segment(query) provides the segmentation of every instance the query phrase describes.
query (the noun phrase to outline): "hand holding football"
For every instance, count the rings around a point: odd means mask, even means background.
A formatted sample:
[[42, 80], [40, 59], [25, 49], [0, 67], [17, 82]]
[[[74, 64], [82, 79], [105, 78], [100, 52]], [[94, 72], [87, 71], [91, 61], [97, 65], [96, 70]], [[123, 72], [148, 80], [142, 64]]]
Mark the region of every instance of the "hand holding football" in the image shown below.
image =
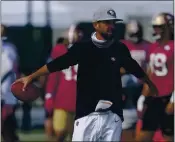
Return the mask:
[[35, 85], [36, 84], [31, 83], [26, 86], [25, 90], [23, 90], [24, 84], [21, 82], [17, 82], [13, 83], [11, 87], [11, 91], [16, 98], [24, 102], [30, 102], [36, 100], [41, 94], [40, 88]]

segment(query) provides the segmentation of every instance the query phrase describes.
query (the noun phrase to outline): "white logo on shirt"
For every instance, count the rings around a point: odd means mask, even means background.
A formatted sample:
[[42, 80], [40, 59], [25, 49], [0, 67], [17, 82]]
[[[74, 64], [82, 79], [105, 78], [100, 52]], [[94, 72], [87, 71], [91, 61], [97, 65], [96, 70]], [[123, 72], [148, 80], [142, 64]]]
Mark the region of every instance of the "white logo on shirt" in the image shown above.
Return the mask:
[[163, 48], [168, 51], [169, 49], [170, 51], [170, 46], [168, 45], [167, 45]]

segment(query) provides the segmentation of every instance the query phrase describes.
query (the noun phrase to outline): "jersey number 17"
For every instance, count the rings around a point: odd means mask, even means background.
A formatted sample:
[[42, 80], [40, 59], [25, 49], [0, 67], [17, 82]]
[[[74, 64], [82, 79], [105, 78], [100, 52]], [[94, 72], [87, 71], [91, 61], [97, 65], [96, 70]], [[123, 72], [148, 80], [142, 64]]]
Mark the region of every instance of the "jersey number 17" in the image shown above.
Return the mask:
[[[77, 79], [77, 75], [78, 65], [74, 65], [76, 66], [69, 67], [69, 68], [62, 71], [63, 72], [65, 76], [65, 80], [70, 81], [72, 80], [76, 81]], [[73, 73], [74, 70], [75, 73]]]

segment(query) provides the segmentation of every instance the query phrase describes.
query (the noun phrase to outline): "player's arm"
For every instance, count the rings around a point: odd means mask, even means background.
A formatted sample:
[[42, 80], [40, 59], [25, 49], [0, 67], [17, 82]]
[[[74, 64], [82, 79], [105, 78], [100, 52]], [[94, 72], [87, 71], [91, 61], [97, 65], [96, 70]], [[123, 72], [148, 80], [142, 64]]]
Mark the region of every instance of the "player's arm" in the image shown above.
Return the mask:
[[174, 92], [175, 92], [174, 90], [170, 99], [170, 103], [173, 103], [174, 105]]
[[128, 72], [132, 74], [147, 84], [148, 84], [149, 87], [152, 92], [156, 95], [158, 94], [157, 88], [155, 86], [149, 78], [148, 76], [143, 70], [137, 62], [132, 58], [130, 53], [128, 49], [125, 45], [122, 45], [121, 49], [121, 53], [122, 57], [120, 58], [122, 58], [122, 62], [121, 66], [125, 68], [124, 69]]
[[[45, 98], [45, 102], [44, 106], [45, 104], [45, 109], [47, 110], [48, 114], [50, 113], [51, 115], [53, 108], [53, 101], [56, 87], [58, 86], [58, 73], [60, 72], [57, 72], [53, 73], [49, 75], [48, 76], [46, 82]], [[50, 61], [46, 63], [52, 62], [51, 61], [55, 58], [53, 58], [53, 54], [54, 54], [58, 53], [55, 51], [56, 49], [54, 46], [50, 59]], [[57, 57], [59, 57], [58, 55]]]
[[54, 100], [55, 90], [58, 85], [58, 73], [56, 72], [51, 74], [48, 76], [48, 77], [46, 85], [46, 89], [45, 100], [44, 105], [46, 112], [46, 113], [48, 117], [52, 117], [53, 110], [54, 106]]
[[[147, 96], [152, 95], [150, 94], [149, 93], [149, 87], [147, 83], [145, 83], [143, 84], [142, 95]], [[150, 80], [151, 78], [151, 73], [152, 75], [151, 70], [151, 69], [148, 65], [147, 68], [146, 72], [149, 78]]]
[[[56, 72], [51, 74], [47, 77], [46, 84], [46, 93], [45, 98], [49, 98], [54, 96], [52, 95], [56, 92], [54, 92], [56, 88], [58, 85], [58, 72]], [[49, 63], [50, 62], [57, 57], [61, 57], [60, 56], [60, 55], [57, 56], [55, 55], [56, 57], [52, 56], [54, 55], [52, 54], [56, 54], [56, 48], [54, 48], [51, 55], [50, 60], [50, 61], [46, 63]]]
[[59, 57], [58, 57], [52, 61], [42, 67], [32, 74], [26, 77], [19, 79], [13, 83], [20, 82], [24, 83], [23, 90], [25, 90], [26, 86], [30, 83], [35, 79], [41, 76], [46, 75], [53, 72], [60, 71], [64, 69], [69, 68], [69, 66], [72, 66], [78, 64], [78, 63], [80, 59], [80, 55], [81, 49], [82, 49], [80, 45], [82, 44], [79, 43], [75, 44], [68, 50], [68, 52], [63, 55]]
[[166, 107], [166, 113], [169, 114], [173, 114], [174, 112], [174, 92], [175, 92], [174, 90], [171, 96], [170, 100]]
[[17, 99], [12, 95], [10, 88], [10, 86], [15, 79], [15, 73], [13, 71], [13, 59], [12, 61], [10, 54], [11, 56], [10, 52], [4, 52], [6, 53], [3, 53], [7, 55], [4, 62], [2, 62], [2, 64], [1, 73], [3, 74], [1, 81], [1, 102], [3, 99], [3, 107], [1, 107], [1, 116], [2, 123], [3, 125], [4, 119], [5, 121], [7, 117], [13, 113], [14, 108], [17, 103]]
[[43, 75], [54, 72], [59, 71], [60, 71], [69, 67], [70, 66], [72, 66], [78, 63], [80, 54], [80, 49], [78, 44], [76, 44], [72, 46], [68, 51], [68, 52], [63, 55], [59, 57], [58, 57], [42, 67], [30, 76], [33, 78], [36, 78]]
[[[58, 85], [58, 74], [60, 73], [56, 72], [51, 74], [47, 77], [46, 82], [46, 89], [45, 93], [46, 91], [45, 98], [46, 100], [53, 97], [53, 94], [55, 94], [55, 90]], [[67, 50], [64, 50], [67, 48], [63, 46], [58, 46], [56, 45], [52, 50], [51, 54], [47, 61], [47, 63], [51, 62], [52, 60], [58, 57], [60, 57], [60, 56], [65, 54]]]

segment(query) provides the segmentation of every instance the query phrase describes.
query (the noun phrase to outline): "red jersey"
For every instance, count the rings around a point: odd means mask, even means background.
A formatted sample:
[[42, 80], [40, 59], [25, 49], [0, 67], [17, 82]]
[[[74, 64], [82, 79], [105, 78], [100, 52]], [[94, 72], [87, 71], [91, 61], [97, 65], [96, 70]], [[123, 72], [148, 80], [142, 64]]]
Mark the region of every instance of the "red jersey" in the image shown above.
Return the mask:
[[[77, 69], [77, 65], [70, 67], [69, 68], [62, 71], [53, 73], [50, 75], [49, 76], [46, 91], [47, 89], [47, 93], [50, 93], [55, 96], [54, 97], [55, 101], [54, 102], [54, 108], [61, 109], [59, 108], [64, 109], [71, 112], [75, 112], [76, 100], [76, 87]], [[60, 44], [54, 47], [51, 55], [53, 59], [62, 55], [66, 53], [67, 52], [67, 48], [64, 45]]]
[[132, 58], [136, 60], [139, 65], [145, 70], [146, 69], [147, 61], [148, 51], [151, 44], [149, 43], [151, 42], [145, 41], [145, 40], [138, 44], [134, 44], [134, 43], [128, 40], [123, 40], [122, 42], [127, 46], [131, 54]]
[[166, 45], [162, 46], [161, 46], [157, 43], [152, 44], [152, 45], [149, 52], [149, 63], [151, 70], [151, 79], [156, 86], [159, 92], [159, 96], [164, 96], [168, 95], [173, 92], [174, 88], [174, 41], [169, 41]]

